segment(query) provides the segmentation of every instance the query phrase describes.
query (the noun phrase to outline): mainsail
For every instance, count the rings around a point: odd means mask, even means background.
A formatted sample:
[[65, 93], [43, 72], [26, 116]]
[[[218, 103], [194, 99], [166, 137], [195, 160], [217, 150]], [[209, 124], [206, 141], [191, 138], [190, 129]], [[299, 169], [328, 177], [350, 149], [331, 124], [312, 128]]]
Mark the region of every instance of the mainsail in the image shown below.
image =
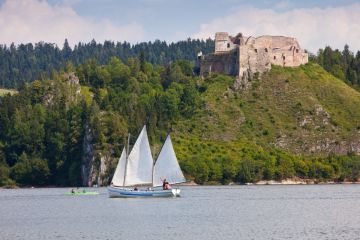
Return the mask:
[[125, 146], [124, 148], [118, 162], [114, 175], [112, 179], [112, 184], [115, 186], [123, 186], [124, 184], [124, 180], [126, 161], [126, 151]]
[[171, 184], [181, 183], [186, 181], [178, 163], [174, 149], [171, 140], [170, 135], [168, 135], [156, 161], [154, 169], [153, 186], [155, 187], [163, 185], [161, 179], [165, 179]]
[[144, 126], [128, 157], [126, 166], [125, 175], [125, 186], [130, 186], [146, 184], [152, 184], [153, 161], [152, 157], [146, 129], [146, 126]]

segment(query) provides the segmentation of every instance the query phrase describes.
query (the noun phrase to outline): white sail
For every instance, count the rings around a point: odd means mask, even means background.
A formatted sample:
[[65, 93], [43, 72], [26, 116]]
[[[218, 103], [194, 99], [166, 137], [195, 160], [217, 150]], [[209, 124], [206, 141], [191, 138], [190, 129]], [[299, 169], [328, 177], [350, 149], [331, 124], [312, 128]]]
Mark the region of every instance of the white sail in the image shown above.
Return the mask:
[[176, 156], [171, 140], [170, 135], [168, 135], [156, 161], [154, 169], [153, 187], [162, 186], [162, 183], [161, 179], [166, 179], [171, 184], [181, 183], [186, 181], [177, 160]]
[[126, 174], [125, 179], [125, 186], [129, 186], [145, 184], [152, 184], [153, 161], [152, 157], [146, 129], [146, 126], [144, 126], [130, 153], [128, 157], [127, 165], [125, 173]]
[[124, 180], [126, 161], [126, 151], [125, 146], [120, 157], [114, 174], [112, 180], [112, 184], [115, 186], [123, 186], [124, 184]]

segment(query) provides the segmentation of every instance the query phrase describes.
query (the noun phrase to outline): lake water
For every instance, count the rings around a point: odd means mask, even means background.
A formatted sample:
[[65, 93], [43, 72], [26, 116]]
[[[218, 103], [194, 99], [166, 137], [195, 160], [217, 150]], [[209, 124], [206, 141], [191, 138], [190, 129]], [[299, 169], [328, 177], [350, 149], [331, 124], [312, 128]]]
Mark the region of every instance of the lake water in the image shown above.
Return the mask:
[[101, 195], [89, 196], [65, 196], [64, 193], [70, 188], [0, 190], [0, 239], [24, 239], [28, 240], [53, 239], [160, 239], [194, 239], [198, 240], [207, 239], [360, 239], [360, 185], [300, 185], [296, 186], [225, 186], [203, 187], [182, 187], [182, 197], [167, 199], [158, 198], [140, 199], [109, 199], [105, 188], [94, 189]]

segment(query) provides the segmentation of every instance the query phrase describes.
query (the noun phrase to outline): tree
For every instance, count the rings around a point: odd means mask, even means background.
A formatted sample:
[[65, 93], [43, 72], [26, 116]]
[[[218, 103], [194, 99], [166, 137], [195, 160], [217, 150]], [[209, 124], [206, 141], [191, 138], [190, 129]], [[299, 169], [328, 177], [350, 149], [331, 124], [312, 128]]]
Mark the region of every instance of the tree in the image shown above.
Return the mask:
[[262, 179], [263, 175], [263, 173], [262, 164], [250, 158], [245, 158], [240, 162], [240, 166], [238, 174], [238, 178], [239, 182], [246, 183], [253, 183]]
[[9, 177], [10, 177], [10, 169], [6, 163], [2, 162], [0, 162], [0, 186], [2, 186], [6, 185], [10, 183], [11, 185], [11, 181]]
[[183, 94], [181, 95], [180, 102], [180, 110], [183, 115], [187, 117], [191, 117], [199, 107], [201, 102], [199, 94], [197, 90], [193, 84], [189, 84], [191, 85], [187, 85], [183, 90]]
[[146, 65], [145, 59], [145, 55], [144, 51], [141, 51], [139, 57], [140, 67], [140, 71], [145, 72], [145, 63]]
[[48, 178], [50, 175], [50, 171], [47, 163], [46, 160], [41, 159], [37, 157], [36, 157], [31, 160], [31, 166], [30, 179], [28, 179], [29, 183], [33, 184], [34, 185], [46, 185], [48, 182]]
[[293, 158], [287, 154], [283, 153], [280, 153], [278, 157], [277, 155], [277, 170], [275, 174], [277, 179], [283, 179], [290, 178], [294, 176], [295, 176], [294, 163]]
[[13, 179], [18, 183], [23, 184], [29, 184], [30, 182], [31, 167], [30, 162], [26, 153], [24, 152], [23, 152], [20, 157], [19, 160], [12, 168], [11, 174]]
[[223, 157], [221, 161], [222, 169], [222, 177], [221, 181], [223, 184], [227, 184], [232, 181], [234, 181], [235, 177], [237, 173], [237, 169], [234, 161], [227, 157]]
[[196, 184], [197, 183], [202, 184], [208, 181], [209, 179], [209, 168], [204, 159], [200, 158], [196, 158], [194, 157], [195, 166], [195, 170], [194, 175]]
[[63, 59], [70, 60], [71, 58], [72, 49], [71, 48], [69, 44], [67, 39], [65, 39], [64, 44], [62, 50]]
[[348, 45], [346, 44], [341, 52], [338, 49], [334, 50], [327, 46], [324, 50], [320, 49], [317, 58], [317, 62], [326, 70], [332, 74], [336, 77], [343, 80], [347, 83], [355, 87], [359, 85], [360, 61], [357, 60], [359, 55], [359, 50], [356, 56], [351, 52]]

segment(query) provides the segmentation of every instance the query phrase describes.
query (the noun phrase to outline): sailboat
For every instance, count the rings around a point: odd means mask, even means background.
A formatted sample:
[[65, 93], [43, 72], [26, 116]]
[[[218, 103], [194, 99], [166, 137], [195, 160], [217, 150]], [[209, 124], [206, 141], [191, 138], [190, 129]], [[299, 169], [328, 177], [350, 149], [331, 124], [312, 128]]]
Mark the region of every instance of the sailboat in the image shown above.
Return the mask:
[[[108, 188], [109, 197], [175, 197], [180, 196], [180, 189], [176, 188], [164, 190], [160, 188], [163, 184], [163, 179], [166, 179], [169, 184], [176, 184], [186, 182], [185, 178], [178, 163], [174, 149], [171, 141], [170, 134], [168, 134], [155, 163], [152, 156], [145, 124], [130, 153], [129, 150], [124, 147], [113, 176], [111, 185]], [[138, 186], [149, 186], [146, 190], [137, 189]]]

